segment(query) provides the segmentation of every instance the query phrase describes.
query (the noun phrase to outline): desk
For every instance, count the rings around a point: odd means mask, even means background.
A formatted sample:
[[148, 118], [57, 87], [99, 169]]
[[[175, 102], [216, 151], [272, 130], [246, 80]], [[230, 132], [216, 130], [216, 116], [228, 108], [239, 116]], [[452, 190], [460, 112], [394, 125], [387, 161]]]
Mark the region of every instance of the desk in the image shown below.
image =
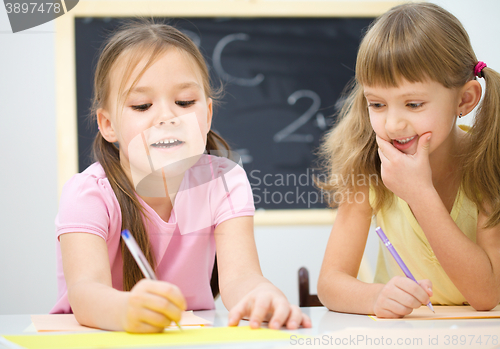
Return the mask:
[[[350, 335], [344, 331], [348, 328], [355, 329], [353, 333], [364, 335], [368, 333], [373, 337], [375, 332], [378, 336], [386, 335], [390, 330], [392, 334], [399, 335], [404, 339], [410, 332], [412, 337], [422, 337], [422, 345], [408, 346], [392, 343], [391, 347], [396, 348], [458, 348], [500, 348], [500, 343], [485, 345], [483, 337], [482, 345], [471, 343], [464, 346], [456, 345], [451, 345], [451, 337], [449, 339], [450, 345], [445, 345], [445, 335], [465, 335], [467, 340], [475, 339], [470, 336], [475, 335], [477, 341], [479, 334], [498, 335], [500, 340], [500, 319], [447, 320], [418, 320], [408, 321], [404, 320], [392, 322], [386, 321], [376, 321], [367, 316], [338, 313], [329, 311], [323, 307], [310, 307], [301, 309], [312, 318], [313, 328], [290, 331], [290, 335], [297, 334], [312, 336], [323, 336], [327, 334], [334, 335], [328, 340], [333, 343], [330, 347], [343, 348], [383, 348], [387, 346], [373, 344], [373, 346], [347, 344], [335, 343], [334, 340]], [[10, 335], [28, 334], [23, 332], [31, 323], [30, 315], [0, 315], [0, 335]], [[297, 342], [291, 339], [288, 341], [243, 343], [233, 344], [222, 344], [206, 346], [183, 346], [180, 348], [235, 348], [239, 349], [254, 348], [293, 348], [300, 347]], [[214, 326], [226, 326], [228, 310], [212, 310], [210, 311], [196, 311], [196, 315], [213, 322]], [[303, 348], [328, 348], [325, 343], [318, 346], [304, 345]], [[437, 337], [439, 345], [434, 344], [430, 345], [429, 341], [435, 340]], [[241, 321], [239, 325], [248, 325], [248, 321]], [[488, 329], [487, 334], [483, 329]]]

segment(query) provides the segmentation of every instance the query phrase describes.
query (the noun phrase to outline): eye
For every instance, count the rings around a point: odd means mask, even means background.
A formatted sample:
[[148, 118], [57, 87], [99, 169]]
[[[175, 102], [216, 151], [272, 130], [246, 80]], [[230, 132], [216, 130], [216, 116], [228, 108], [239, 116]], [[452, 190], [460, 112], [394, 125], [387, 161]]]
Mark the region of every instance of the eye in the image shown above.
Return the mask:
[[384, 104], [380, 103], [370, 103], [369, 102], [368, 107], [374, 109], [379, 109], [385, 106]]
[[136, 105], [131, 106], [132, 109], [138, 111], [142, 112], [147, 110], [153, 105], [149, 103], [146, 104]]
[[424, 103], [408, 103], [407, 106], [412, 109], [417, 109], [423, 106]]
[[195, 100], [190, 100], [192, 101], [176, 101], [175, 104], [180, 106], [183, 107], [188, 107], [194, 104], [195, 102]]

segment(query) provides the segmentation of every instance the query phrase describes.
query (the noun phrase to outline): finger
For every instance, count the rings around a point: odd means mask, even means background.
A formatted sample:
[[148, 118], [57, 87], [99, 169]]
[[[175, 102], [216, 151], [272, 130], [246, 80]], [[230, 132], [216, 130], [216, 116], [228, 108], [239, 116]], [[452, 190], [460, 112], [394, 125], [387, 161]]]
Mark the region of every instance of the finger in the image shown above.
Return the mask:
[[417, 150], [418, 148], [417, 154], [421, 154], [428, 157], [429, 153], [430, 145], [431, 134], [432, 133], [428, 132], [420, 136], [418, 141], [418, 145]]
[[181, 320], [182, 311], [174, 304], [168, 300], [168, 299], [153, 293], [142, 292], [140, 293], [131, 293], [129, 300], [130, 304], [135, 308], [140, 309], [148, 309], [151, 311], [162, 314], [172, 320], [177, 322]]
[[291, 312], [290, 314], [286, 325], [287, 329], [292, 330], [297, 329], [300, 325], [302, 323], [302, 319], [303, 315], [299, 307], [292, 305], [291, 308]]
[[187, 307], [185, 299], [182, 293], [178, 287], [172, 284], [166, 282], [158, 281], [153, 281], [148, 287], [147, 292], [158, 295], [167, 299], [171, 302], [178, 308], [183, 312]]
[[[401, 312], [394, 312], [398, 314], [406, 315], [407, 308], [410, 309], [414, 309], [419, 308], [422, 304], [417, 297], [416, 298], [412, 291], [408, 290], [408, 288], [402, 288], [396, 287], [396, 289], [390, 294], [388, 298], [393, 301], [396, 302], [406, 309]], [[423, 291], [416, 283], [414, 284]]]
[[405, 307], [399, 303], [391, 299], [386, 299], [380, 310], [377, 311], [376, 315], [377, 317], [386, 318], [400, 318], [410, 313], [413, 309], [406, 307]]
[[[432, 283], [430, 280], [426, 279], [422, 280], [420, 280], [419, 279], [418, 284], [425, 290], [429, 297], [432, 297], [433, 293], [432, 288]], [[424, 303], [422, 304], [426, 304], [428, 303]]]
[[273, 302], [274, 313], [272, 317], [269, 322], [269, 327], [273, 329], [280, 329], [285, 323], [289, 318], [291, 311], [290, 304], [285, 299], [281, 299]]
[[228, 318], [228, 326], [237, 326], [242, 318], [250, 313], [250, 307], [248, 301], [242, 300], [244, 301], [241, 301], [229, 311]]
[[400, 152], [392, 145], [392, 143], [385, 140], [378, 136], [376, 136], [377, 143], [379, 148], [385, 156], [385, 157], [389, 159], [393, 156], [399, 156]]
[[302, 312], [302, 317], [301, 326], [305, 328], [311, 328], [312, 326], [312, 322], [309, 316], [303, 313]]
[[139, 314], [139, 321], [144, 324], [160, 329], [163, 329], [171, 324], [171, 319], [165, 315], [161, 313], [149, 309], [143, 308]]
[[271, 297], [266, 295], [257, 298], [252, 309], [250, 317], [250, 327], [255, 329], [260, 327], [262, 322], [264, 321], [267, 315], [271, 309]]
[[410, 296], [410, 300], [401, 293], [397, 293], [399, 297], [398, 301], [404, 301], [404, 305], [415, 309], [420, 307], [423, 304], [427, 304], [430, 300], [428, 295], [426, 291], [417, 283], [409, 278], [401, 277], [396, 281], [395, 285], [403, 292]]
[[389, 159], [388, 159], [380, 148], [378, 148], [378, 153], [382, 164], [390, 162], [389, 161]]
[[158, 333], [163, 332], [164, 328], [165, 327], [158, 327], [142, 322], [138, 322], [132, 326], [125, 328], [125, 331], [129, 333]]
[[182, 310], [169, 300], [160, 296], [155, 295], [151, 295], [148, 299], [148, 303], [145, 304], [145, 307], [153, 311], [163, 314], [170, 319], [178, 323], [181, 319], [183, 310]]

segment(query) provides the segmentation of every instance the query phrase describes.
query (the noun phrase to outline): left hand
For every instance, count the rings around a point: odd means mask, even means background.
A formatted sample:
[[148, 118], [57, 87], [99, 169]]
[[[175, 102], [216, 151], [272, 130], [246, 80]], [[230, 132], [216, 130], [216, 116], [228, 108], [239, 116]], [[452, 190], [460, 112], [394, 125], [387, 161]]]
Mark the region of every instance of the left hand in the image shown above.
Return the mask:
[[298, 306], [290, 304], [284, 295], [275, 287], [271, 284], [266, 284], [257, 287], [249, 293], [230, 310], [228, 326], [237, 326], [240, 320], [244, 318], [249, 318], [251, 328], [260, 328], [262, 321], [269, 321], [269, 328], [274, 329], [279, 329], [283, 326], [290, 330], [297, 329], [300, 325], [308, 329], [312, 326], [310, 318], [302, 312]]
[[403, 153], [397, 149], [389, 142], [376, 135], [376, 140], [379, 147], [378, 151], [381, 161], [381, 173], [383, 182], [387, 188], [399, 197], [408, 203], [411, 199], [418, 198], [424, 188], [433, 187], [432, 176], [429, 159], [429, 151], [431, 134], [429, 132], [423, 134], [419, 137], [416, 154], [411, 155]]

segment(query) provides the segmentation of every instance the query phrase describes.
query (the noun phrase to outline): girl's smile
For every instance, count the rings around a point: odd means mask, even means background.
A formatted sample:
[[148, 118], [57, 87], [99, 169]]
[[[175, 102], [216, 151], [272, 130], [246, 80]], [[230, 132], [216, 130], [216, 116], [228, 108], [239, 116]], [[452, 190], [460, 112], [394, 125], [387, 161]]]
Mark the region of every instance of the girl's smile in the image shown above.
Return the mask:
[[164, 139], [150, 145], [153, 147], [160, 149], [170, 149], [170, 148], [178, 146], [184, 143], [184, 142], [177, 139]]
[[418, 143], [418, 138], [420, 138], [416, 135], [409, 137], [406, 138], [394, 139], [392, 143], [394, 147], [403, 152], [404, 150], [408, 149], [413, 146], [414, 143]]

